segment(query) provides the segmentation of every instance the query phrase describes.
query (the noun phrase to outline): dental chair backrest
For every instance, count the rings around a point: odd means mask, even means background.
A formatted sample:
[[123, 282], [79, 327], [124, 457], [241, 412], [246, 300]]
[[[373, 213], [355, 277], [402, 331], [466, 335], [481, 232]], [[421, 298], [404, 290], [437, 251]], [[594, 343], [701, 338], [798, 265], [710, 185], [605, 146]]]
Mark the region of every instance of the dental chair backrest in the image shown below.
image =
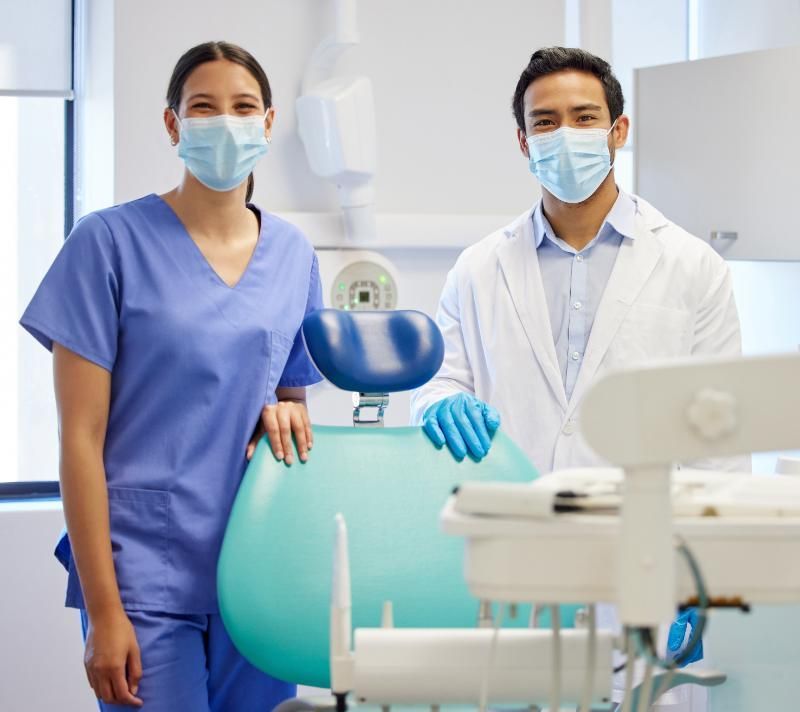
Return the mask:
[[[462, 574], [462, 542], [439, 532], [439, 513], [455, 485], [467, 480], [531, 481], [538, 474], [521, 450], [500, 430], [495, 436], [490, 454], [481, 462], [455, 460], [448, 450], [437, 450], [419, 427], [369, 428], [314, 426], [314, 447], [307, 462], [288, 466], [273, 457], [266, 439], [261, 441], [246, 472], [235, 501], [223, 543], [218, 570], [218, 592], [222, 618], [236, 646], [252, 664], [277, 678], [322, 688], [329, 685], [329, 614], [335, 514], [344, 514], [349, 535], [354, 627], [380, 627], [383, 602], [392, 600], [396, 627], [475, 627], [479, 603], [468, 593]], [[443, 359], [442, 337], [433, 321], [417, 311], [351, 312], [324, 310], [309, 315], [302, 326], [306, 347], [320, 372], [338, 387], [362, 393], [372, 406], [390, 393], [418, 387], [435, 375]]]

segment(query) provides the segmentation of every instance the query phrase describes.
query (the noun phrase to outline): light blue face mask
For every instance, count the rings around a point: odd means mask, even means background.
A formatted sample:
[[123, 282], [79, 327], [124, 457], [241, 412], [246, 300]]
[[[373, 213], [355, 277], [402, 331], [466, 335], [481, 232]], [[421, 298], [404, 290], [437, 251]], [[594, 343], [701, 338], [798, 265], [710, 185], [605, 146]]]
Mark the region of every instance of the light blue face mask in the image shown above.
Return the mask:
[[578, 203], [588, 199], [597, 189], [611, 170], [612, 165], [606, 137], [615, 126], [616, 120], [610, 129], [578, 129], [570, 127], [563, 127], [551, 132], [527, 136], [530, 169], [546, 190], [563, 202]]
[[228, 115], [220, 115], [209, 117], [180, 119], [176, 116], [181, 128], [177, 152], [196, 179], [214, 191], [229, 191], [240, 185], [252, 171], [256, 163], [268, 150], [269, 142], [264, 133], [264, 116], [254, 116], [240, 117]]

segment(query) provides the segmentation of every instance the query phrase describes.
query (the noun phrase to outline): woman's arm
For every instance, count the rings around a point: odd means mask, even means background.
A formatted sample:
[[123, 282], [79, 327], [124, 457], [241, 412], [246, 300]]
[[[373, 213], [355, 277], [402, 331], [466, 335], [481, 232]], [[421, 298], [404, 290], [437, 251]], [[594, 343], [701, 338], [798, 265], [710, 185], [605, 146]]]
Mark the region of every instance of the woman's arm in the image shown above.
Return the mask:
[[313, 445], [313, 435], [306, 402], [306, 389], [302, 387], [279, 387], [276, 391], [278, 404], [264, 406], [259, 424], [247, 450], [247, 459], [251, 458], [261, 437], [266, 434], [273, 453], [278, 460], [283, 460], [290, 465], [293, 461], [292, 434], [294, 436], [300, 460], [305, 462]]
[[142, 702], [135, 696], [141, 674], [139, 650], [133, 629], [122, 606], [112, 558], [107, 489], [103, 457], [110, 398], [111, 373], [54, 343], [54, 379], [59, 421], [61, 494], [72, 553], [79, 576], [90, 624], [86, 645], [85, 664], [90, 683], [98, 696], [106, 702], [141, 706]]

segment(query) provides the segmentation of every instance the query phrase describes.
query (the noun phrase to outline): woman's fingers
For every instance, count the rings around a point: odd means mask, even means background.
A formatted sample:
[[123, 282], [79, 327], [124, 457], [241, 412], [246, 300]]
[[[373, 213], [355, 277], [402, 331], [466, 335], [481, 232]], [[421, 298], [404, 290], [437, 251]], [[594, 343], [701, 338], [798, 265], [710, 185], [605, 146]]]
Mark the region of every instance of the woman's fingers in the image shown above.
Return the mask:
[[142, 707], [142, 701], [130, 692], [126, 678], [124, 669], [120, 667], [113, 671], [109, 679], [114, 698], [111, 702], [118, 704], [129, 706], [138, 707]]
[[269, 405], [264, 408], [262, 412], [262, 422], [272, 451], [277, 460], [284, 460], [284, 449], [281, 437], [281, 432], [278, 421], [278, 407], [275, 405]]
[[301, 413], [301, 408], [295, 405], [290, 412], [291, 426], [297, 448], [298, 456], [302, 462], [306, 462], [308, 458], [308, 446], [306, 426]]
[[127, 673], [127, 680], [128, 688], [133, 695], [137, 695], [139, 685], [142, 675], [141, 653], [137, 642], [130, 650], [126, 667]]
[[89, 682], [98, 699], [106, 703], [140, 708], [144, 703], [136, 695], [142, 674], [140, 652], [134, 628], [124, 612], [120, 610], [107, 617], [98, 616], [99, 626], [89, 622], [84, 658], [85, 668]]
[[288, 465], [293, 464], [294, 458], [292, 439], [291, 404], [279, 403], [277, 412], [280, 437], [284, 455], [284, 462]]
[[95, 673], [95, 680], [96, 684], [95, 691], [99, 699], [107, 703], [113, 703], [115, 699], [113, 690], [110, 679], [106, 671], [99, 671]]
[[313, 430], [311, 424], [310, 417], [306, 406], [300, 406], [299, 410], [302, 416], [303, 421], [306, 434], [306, 439], [309, 451], [313, 448]]
[[248, 461], [252, 459], [258, 444], [265, 432], [265, 428], [262, 415], [250, 441], [246, 449], [246, 457]]
[[[294, 461], [294, 453], [295, 447], [292, 442], [294, 438], [298, 455], [302, 462], [307, 461], [309, 452], [313, 446], [313, 433], [307, 409], [303, 403], [291, 401], [282, 401], [275, 405], [270, 405], [265, 407], [262, 412], [262, 424], [275, 457], [290, 466]], [[258, 434], [247, 448], [248, 459], [251, 458], [260, 437]]]

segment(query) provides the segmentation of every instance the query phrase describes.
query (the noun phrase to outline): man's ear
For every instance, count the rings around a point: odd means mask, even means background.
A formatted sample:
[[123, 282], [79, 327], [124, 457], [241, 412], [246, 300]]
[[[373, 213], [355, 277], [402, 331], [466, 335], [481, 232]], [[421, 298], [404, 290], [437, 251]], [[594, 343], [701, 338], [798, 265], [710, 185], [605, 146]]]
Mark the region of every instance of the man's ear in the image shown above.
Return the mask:
[[517, 136], [520, 150], [523, 155], [528, 158], [530, 157], [529, 153], [529, 149], [525, 132], [518, 128], [516, 128]]
[[626, 145], [630, 127], [630, 118], [623, 114], [617, 118], [615, 126], [611, 133], [614, 145], [616, 149], [619, 149]]

